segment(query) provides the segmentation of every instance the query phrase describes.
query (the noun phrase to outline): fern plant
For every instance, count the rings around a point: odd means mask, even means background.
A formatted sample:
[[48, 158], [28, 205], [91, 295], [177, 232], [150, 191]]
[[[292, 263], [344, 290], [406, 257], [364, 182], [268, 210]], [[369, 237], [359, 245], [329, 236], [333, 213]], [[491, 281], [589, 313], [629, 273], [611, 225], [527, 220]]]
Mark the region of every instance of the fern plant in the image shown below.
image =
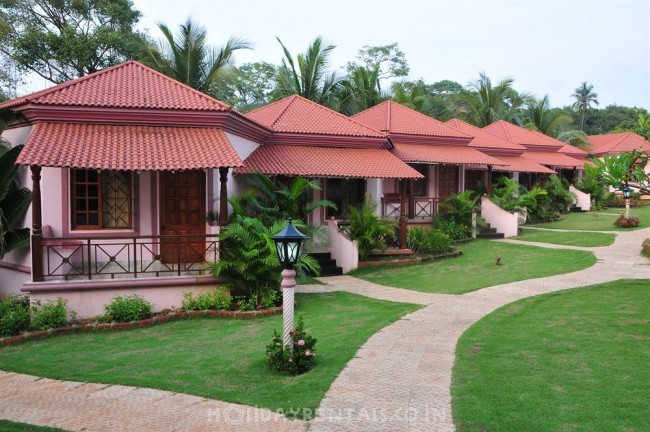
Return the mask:
[[541, 188], [535, 187], [528, 191], [525, 187], [521, 185], [515, 180], [505, 177], [501, 177], [493, 191], [492, 199], [498, 206], [507, 211], [512, 213], [516, 212], [526, 214], [534, 212], [537, 208], [546, 198], [547, 192]]
[[474, 192], [470, 190], [467, 190], [460, 193], [450, 195], [441, 205], [441, 212], [439, 216], [442, 220], [453, 221], [457, 224], [468, 226], [471, 225], [471, 218], [473, 213], [478, 211], [478, 197], [474, 197]]
[[385, 251], [387, 247], [386, 239], [394, 239], [396, 234], [397, 222], [389, 218], [377, 216], [377, 204], [373, 202], [370, 196], [366, 196], [365, 203], [358, 207], [350, 207], [350, 225], [345, 229], [352, 240], [357, 242], [357, 246], [361, 259], [366, 259], [374, 249]]
[[31, 202], [31, 192], [26, 188], [20, 186], [18, 179], [18, 167], [15, 162], [23, 146], [18, 146], [11, 149], [1, 141], [0, 143], [0, 259], [11, 250], [29, 246], [29, 228], [16, 228], [16, 225], [21, 221]]

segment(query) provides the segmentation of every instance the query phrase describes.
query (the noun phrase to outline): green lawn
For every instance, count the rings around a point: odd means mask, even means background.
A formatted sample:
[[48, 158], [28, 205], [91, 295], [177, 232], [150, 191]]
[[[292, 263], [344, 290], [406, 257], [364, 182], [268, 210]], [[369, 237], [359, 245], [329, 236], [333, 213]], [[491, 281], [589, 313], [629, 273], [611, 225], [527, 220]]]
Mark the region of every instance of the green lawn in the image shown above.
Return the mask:
[[546, 231], [522, 228], [522, 234], [512, 238], [518, 240], [575, 246], [589, 247], [606, 246], [612, 245], [615, 239], [615, 234], [599, 233], [581, 232]]
[[269, 371], [265, 358], [265, 348], [271, 341], [274, 329], [282, 330], [282, 316], [275, 316], [252, 320], [196, 319], [171, 322], [147, 328], [108, 332], [85, 332], [53, 337], [0, 348], [0, 369], [59, 379], [148, 387], [193, 394], [227, 401], [288, 411], [304, 408], [304, 417], [312, 415], [332, 382], [365, 341], [378, 330], [422, 306], [376, 300], [343, 292], [318, 294], [296, 294], [296, 314], [303, 314], [306, 332], [317, 338], [318, 365], [312, 371], [297, 377], [280, 376]]
[[637, 280], [617, 282], [544, 295], [522, 300], [503, 307], [482, 319], [465, 332], [458, 343], [452, 381], [453, 415], [458, 432], [507, 431], [583, 432], [637, 431], [648, 430], [650, 419], [648, 400], [650, 393], [650, 373], [647, 366], [650, 355], [650, 282]]
[[[569, 213], [565, 215], [563, 220], [554, 222], [532, 225], [547, 228], [578, 230], [611, 231], [630, 230], [630, 228], [622, 228], [614, 226], [613, 222], [617, 219], [620, 214], [624, 214], [625, 208], [609, 208], [598, 212], [575, 213]], [[636, 229], [650, 227], [650, 206], [636, 208], [632, 208], [630, 212], [631, 217], [640, 217], [640, 225]]]
[[[591, 252], [542, 248], [534, 246], [518, 245], [482, 240], [478, 240], [460, 245], [463, 253], [460, 257], [420, 264], [401, 267], [392, 266], [364, 268], [353, 271], [352, 275], [378, 284], [424, 292], [459, 294], [498, 284], [570, 272], [586, 268], [596, 263], [596, 257]], [[501, 258], [500, 265], [496, 265], [496, 256]]]
[[23, 423], [19, 423], [0, 419], [0, 431], [5, 432], [66, 432], [61, 429], [32, 425]]

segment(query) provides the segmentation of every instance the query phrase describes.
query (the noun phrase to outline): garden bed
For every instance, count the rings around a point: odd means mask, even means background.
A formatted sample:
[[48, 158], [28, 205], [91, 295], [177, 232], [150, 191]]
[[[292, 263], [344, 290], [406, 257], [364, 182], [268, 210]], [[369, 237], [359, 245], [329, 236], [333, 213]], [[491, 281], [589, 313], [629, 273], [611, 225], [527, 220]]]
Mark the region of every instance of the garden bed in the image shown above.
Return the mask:
[[421, 255], [405, 257], [404, 256], [397, 258], [393, 255], [372, 255], [378, 257], [378, 259], [369, 261], [362, 261], [358, 263], [358, 267], [360, 268], [376, 266], [402, 266], [416, 264], [424, 262], [428, 262], [441, 259], [457, 257], [462, 254], [462, 250], [457, 248], [452, 248], [453, 250], [447, 253], [432, 255]]

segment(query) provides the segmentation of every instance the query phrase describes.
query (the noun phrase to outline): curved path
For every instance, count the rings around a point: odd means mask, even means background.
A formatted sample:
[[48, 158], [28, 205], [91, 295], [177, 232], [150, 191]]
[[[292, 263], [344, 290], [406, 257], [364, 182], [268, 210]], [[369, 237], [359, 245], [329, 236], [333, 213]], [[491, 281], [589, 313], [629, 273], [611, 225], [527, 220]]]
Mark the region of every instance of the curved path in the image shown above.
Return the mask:
[[[650, 235], [650, 229], [616, 233], [615, 243], [609, 247], [581, 248], [595, 253], [599, 262], [587, 269], [573, 273], [499, 285], [460, 295], [431, 294], [381, 286], [348, 276], [332, 277], [323, 280], [327, 285], [299, 287], [299, 291], [348, 291], [373, 298], [421, 304], [427, 307], [406, 316], [372, 336], [361, 348], [333, 383], [322, 402], [316, 418], [308, 424], [301, 421], [290, 421], [273, 411], [165, 391], [116, 385], [105, 385], [54, 380], [0, 371], [0, 418], [79, 431], [304, 431], [453, 431], [450, 386], [456, 343], [464, 331], [477, 320], [501, 306], [519, 299], [543, 293], [626, 278], [650, 279], [650, 260], [639, 255], [641, 241]], [[571, 246], [536, 244], [537, 246], [576, 249]]]

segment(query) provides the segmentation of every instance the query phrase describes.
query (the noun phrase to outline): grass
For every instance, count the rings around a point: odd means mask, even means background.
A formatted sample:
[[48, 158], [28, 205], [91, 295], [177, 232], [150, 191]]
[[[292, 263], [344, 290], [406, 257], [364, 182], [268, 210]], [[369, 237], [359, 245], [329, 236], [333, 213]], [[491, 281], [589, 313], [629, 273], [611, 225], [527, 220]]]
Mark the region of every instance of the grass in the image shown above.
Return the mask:
[[5, 432], [66, 432], [61, 429], [39, 426], [24, 423], [20, 423], [7, 420], [0, 419], [0, 431]]
[[108, 332], [73, 333], [0, 348], [0, 369], [58, 379], [148, 387], [192, 394], [222, 400], [296, 413], [301, 417], [308, 418], [312, 416], [331, 383], [366, 340], [384, 326], [421, 307], [417, 305], [376, 300], [343, 292], [317, 294], [296, 294], [296, 314], [303, 314], [306, 332], [317, 338], [318, 365], [312, 370], [294, 378], [271, 373], [265, 361], [265, 348], [271, 341], [274, 329], [282, 330], [282, 316], [275, 316], [251, 320], [197, 319], [171, 322], [147, 328]]
[[452, 403], [454, 420], [459, 432], [499, 431], [560, 431], [565, 432], [646, 431], [650, 420], [647, 402], [650, 394], [650, 374], [646, 363], [650, 355], [650, 284], [646, 281], [616, 281], [616, 282], [544, 295], [522, 300], [503, 307], [482, 319], [465, 332], [458, 343], [452, 382]]
[[624, 214], [625, 208], [609, 208], [601, 211], [581, 213], [569, 213], [565, 215], [563, 220], [554, 222], [531, 225], [540, 227], [558, 229], [581, 230], [606, 231], [618, 231], [631, 230], [650, 227], [650, 206], [644, 206], [646, 207], [630, 208], [630, 217], [640, 217], [640, 223], [638, 227], [634, 228], [621, 228], [613, 225], [613, 222], [617, 219], [619, 215]]
[[568, 232], [546, 231], [522, 228], [520, 235], [513, 238], [517, 240], [575, 246], [589, 247], [608, 246], [614, 243], [615, 238], [615, 234], [583, 232]]
[[[596, 263], [596, 257], [591, 252], [553, 249], [480, 240], [460, 245], [463, 252], [461, 257], [402, 267], [375, 267], [358, 269], [350, 274], [378, 284], [424, 292], [459, 294], [494, 285], [528, 279], [572, 272], [586, 268]], [[501, 257], [500, 265], [496, 265], [496, 256]]]

